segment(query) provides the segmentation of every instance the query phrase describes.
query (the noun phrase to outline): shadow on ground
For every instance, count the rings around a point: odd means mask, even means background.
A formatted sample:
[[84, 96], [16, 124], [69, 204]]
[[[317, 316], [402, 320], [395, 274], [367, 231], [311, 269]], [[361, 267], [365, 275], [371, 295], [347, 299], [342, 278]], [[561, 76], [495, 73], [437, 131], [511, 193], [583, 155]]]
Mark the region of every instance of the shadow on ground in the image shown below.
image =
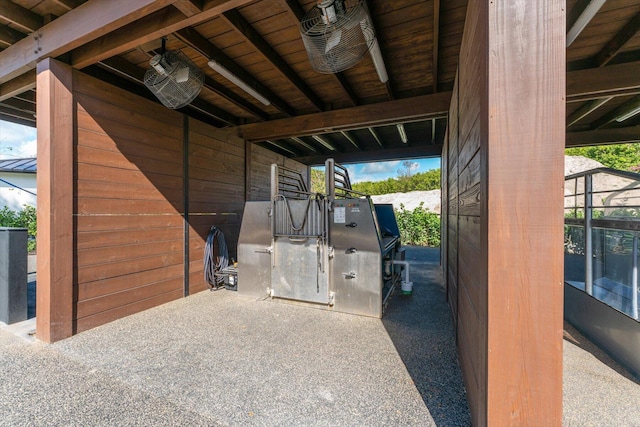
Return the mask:
[[412, 295], [407, 296], [399, 294], [393, 296], [388, 306], [382, 321], [416, 387], [438, 427], [471, 425], [471, 421], [460, 367], [457, 356], [454, 329], [449, 308], [446, 302], [439, 266], [439, 248], [406, 247], [406, 258], [411, 264], [411, 280], [414, 284]]

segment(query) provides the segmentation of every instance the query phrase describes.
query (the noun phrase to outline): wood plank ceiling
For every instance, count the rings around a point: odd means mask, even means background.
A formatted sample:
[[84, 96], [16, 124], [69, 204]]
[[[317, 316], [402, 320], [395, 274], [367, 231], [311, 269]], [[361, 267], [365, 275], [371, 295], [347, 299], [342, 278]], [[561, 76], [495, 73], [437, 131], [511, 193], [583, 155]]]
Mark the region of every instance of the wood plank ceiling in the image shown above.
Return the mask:
[[[217, 127], [233, 127], [248, 140], [311, 165], [331, 156], [343, 162], [439, 155], [446, 128], [446, 114], [454, 81], [468, 0], [396, 0], [368, 2], [389, 78], [387, 84], [380, 82], [370, 55], [353, 67], [339, 74], [320, 74], [311, 68], [299, 32], [299, 22], [317, 0], [175, 0], [159, 2], [140, 18], [91, 40], [52, 51], [59, 59], [91, 75], [155, 100], [142, 82], [151, 56], [161, 50], [161, 38], [165, 36], [167, 49], [179, 49], [206, 73], [205, 87], [195, 101], [182, 111]], [[567, 145], [636, 141], [640, 139], [640, 114], [630, 114], [640, 108], [640, 4], [635, 0], [608, 0], [598, 9], [595, 5], [603, 0], [567, 0], [567, 33], [577, 35], [567, 48]], [[41, 29], [72, 11], [79, 16], [98, 0], [0, 0], [0, 49], [4, 50], [33, 34], [35, 47]], [[0, 66], [0, 119], [35, 126], [35, 72], [3, 74]], [[206, 65], [213, 58], [269, 100], [269, 106], [260, 102]], [[586, 23], [582, 32], [575, 31], [575, 24]], [[0, 64], [8, 53], [0, 51]], [[404, 143], [400, 130], [404, 129], [407, 137]], [[592, 19], [587, 13], [595, 9]]]

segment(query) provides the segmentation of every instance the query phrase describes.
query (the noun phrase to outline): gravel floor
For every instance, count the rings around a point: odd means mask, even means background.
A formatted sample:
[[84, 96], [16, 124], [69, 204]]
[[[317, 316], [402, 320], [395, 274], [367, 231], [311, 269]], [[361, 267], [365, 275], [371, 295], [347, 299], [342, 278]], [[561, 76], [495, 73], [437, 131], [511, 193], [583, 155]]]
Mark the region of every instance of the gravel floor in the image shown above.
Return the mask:
[[0, 425], [141, 425], [374, 426], [448, 426], [470, 425], [469, 416], [454, 344], [452, 327], [438, 278], [438, 250], [419, 249], [407, 251], [417, 268], [412, 268], [413, 296], [394, 295], [384, 320], [341, 314], [269, 301], [254, 301], [228, 291], [205, 292], [140, 313], [83, 333], [53, 345], [30, 342], [0, 330]]
[[[122, 319], [49, 346], [23, 337], [30, 325], [22, 325], [22, 337], [11, 334], [6, 326], [0, 328], [0, 426], [145, 426], [149, 425], [242, 426], [470, 426], [465, 392], [457, 359], [453, 331], [439, 271], [437, 249], [409, 248], [406, 255], [412, 264], [413, 296], [394, 295], [382, 320], [341, 314], [267, 301], [253, 301], [228, 291], [205, 292]], [[640, 426], [640, 382], [566, 323], [564, 347], [564, 426]]]

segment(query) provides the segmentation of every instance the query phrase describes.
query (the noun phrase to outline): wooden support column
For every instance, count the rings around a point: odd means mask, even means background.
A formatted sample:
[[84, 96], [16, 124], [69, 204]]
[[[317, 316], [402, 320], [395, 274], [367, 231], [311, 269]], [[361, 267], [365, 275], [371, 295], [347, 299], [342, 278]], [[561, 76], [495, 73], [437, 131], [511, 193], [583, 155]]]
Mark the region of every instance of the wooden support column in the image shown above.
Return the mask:
[[446, 276], [449, 300], [456, 322], [459, 356], [474, 426], [561, 426], [562, 418], [563, 242], [563, 168], [565, 137], [565, 3], [534, 0], [527, 2], [499, 2], [483, 0], [469, 2], [454, 92], [458, 95], [450, 104], [447, 148], [448, 192], [447, 198], [448, 234], [444, 239], [448, 255]]
[[38, 278], [37, 285], [36, 338], [46, 342], [53, 342], [69, 337], [73, 334], [73, 154], [74, 132], [74, 109], [72, 87], [72, 68], [53, 59], [44, 59], [37, 64], [37, 122], [38, 142], [37, 146], [38, 170], [37, 179], [38, 199], [37, 220], [38, 224], [37, 245], [38, 249], [37, 266]]
[[488, 107], [480, 117], [487, 122], [487, 138], [481, 146], [483, 157], [481, 168], [486, 192], [485, 233], [488, 265], [487, 298], [487, 424], [491, 426], [524, 425], [560, 426], [562, 421], [563, 291], [563, 205], [565, 126], [565, 3], [536, 0], [525, 2], [505, 2], [485, 1], [488, 37], [487, 62], [487, 98], [481, 102]]

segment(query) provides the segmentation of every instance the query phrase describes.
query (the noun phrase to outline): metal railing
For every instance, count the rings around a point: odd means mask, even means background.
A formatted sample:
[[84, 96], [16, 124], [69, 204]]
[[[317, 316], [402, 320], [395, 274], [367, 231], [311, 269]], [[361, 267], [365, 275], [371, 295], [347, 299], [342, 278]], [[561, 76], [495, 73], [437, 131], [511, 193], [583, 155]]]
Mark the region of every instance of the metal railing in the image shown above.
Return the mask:
[[639, 320], [638, 305], [638, 240], [640, 236], [640, 174], [605, 168], [598, 168], [565, 177], [565, 281], [635, 319]]

